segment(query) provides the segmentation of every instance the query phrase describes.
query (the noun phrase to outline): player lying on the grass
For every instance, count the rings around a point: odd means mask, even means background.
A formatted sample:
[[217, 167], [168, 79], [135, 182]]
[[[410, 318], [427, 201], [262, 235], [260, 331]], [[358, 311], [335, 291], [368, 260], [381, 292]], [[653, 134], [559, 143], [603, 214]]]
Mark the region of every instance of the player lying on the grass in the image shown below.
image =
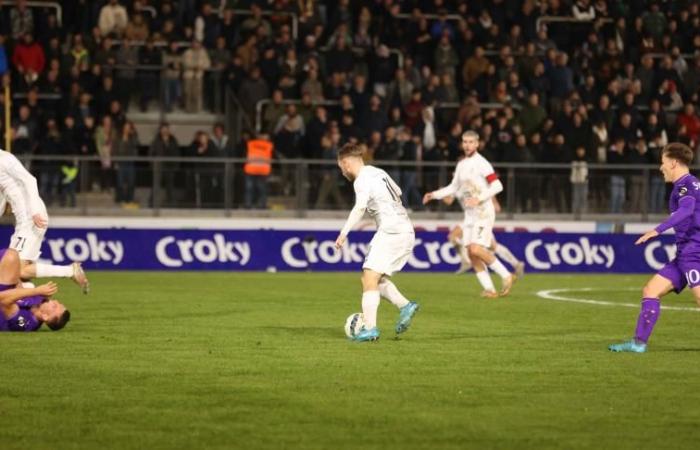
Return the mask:
[[700, 306], [700, 183], [696, 177], [689, 173], [689, 167], [693, 158], [693, 151], [683, 143], [670, 143], [663, 149], [660, 169], [666, 182], [674, 184], [669, 200], [671, 215], [662, 223], [639, 238], [634, 244], [639, 245], [674, 227], [677, 248], [676, 257], [657, 272], [644, 286], [642, 294], [641, 310], [639, 314], [634, 338], [622, 343], [610, 345], [609, 350], [616, 352], [645, 352], [648, 340], [660, 314], [660, 298], [672, 291], [680, 293], [688, 284], [697, 302]]
[[51, 282], [32, 288], [21, 287], [20, 280], [20, 261], [18, 253], [12, 249], [2, 249], [0, 253], [0, 331], [11, 331], [26, 332], [38, 330], [44, 322], [51, 330], [61, 330], [70, 319], [70, 313], [63, 304], [50, 297], [58, 291], [56, 284]]
[[362, 283], [363, 290], [362, 309], [366, 328], [356, 335], [355, 341], [371, 341], [379, 338], [379, 331], [376, 324], [380, 295], [400, 309], [400, 314], [395, 330], [398, 335], [407, 330], [414, 315], [419, 310], [419, 305], [406, 299], [389, 279], [394, 273], [400, 271], [412, 254], [415, 238], [413, 226], [401, 201], [401, 190], [385, 171], [370, 165], [365, 165], [363, 159], [365, 149], [364, 145], [348, 143], [343, 146], [338, 153], [338, 165], [344, 177], [353, 183], [356, 199], [355, 204], [344, 226], [336, 239], [336, 247], [341, 248], [345, 242], [349, 232], [363, 217], [366, 211], [375, 221], [377, 230], [370, 243], [368, 253], [363, 264]]
[[10, 153], [0, 149], [0, 215], [8, 202], [15, 218], [15, 230], [10, 239], [9, 247], [17, 251], [21, 260], [21, 279], [26, 279], [50, 277], [59, 277], [70, 278], [79, 285], [86, 295], [89, 290], [89, 282], [80, 264], [76, 262], [69, 265], [56, 265], [41, 263], [37, 261], [41, 253], [40, 249], [48, 224], [48, 214], [44, 203], [39, 195], [36, 178], [30, 173], [26, 169], [16, 157]]
[[[464, 222], [460, 222], [451, 230], [448, 236], [448, 240], [453, 246], [460, 257], [461, 263], [455, 274], [463, 274], [472, 268], [472, 263], [467, 251], [467, 245], [463, 239], [463, 234]], [[491, 244], [489, 250], [495, 253], [497, 257], [507, 262], [514, 268], [516, 277], [521, 278], [524, 274], [525, 264], [516, 258], [510, 250], [505, 246], [496, 241], [495, 235], [492, 234]], [[455, 196], [448, 196], [443, 199], [444, 204], [450, 205], [455, 201]], [[492, 197], [496, 213], [500, 212], [500, 205], [496, 197]], [[460, 198], [459, 203], [465, 211], [465, 220], [467, 220], [466, 214], [467, 214], [464, 204], [464, 198]]]
[[494, 255], [489, 249], [495, 220], [495, 210], [492, 198], [503, 190], [503, 186], [490, 163], [478, 152], [479, 136], [475, 131], [466, 131], [462, 136], [462, 149], [465, 156], [457, 165], [450, 185], [424, 195], [423, 202], [425, 204], [435, 199], [439, 200], [451, 195], [465, 198], [462, 202], [465, 209], [465, 218], [463, 230], [463, 242], [467, 245], [469, 258], [472, 262], [478, 280], [483, 288], [482, 296], [489, 298], [499, 297], [486, 267], [497, 273], [502, 278], [501, 296], [508, 295], [516, 279]]

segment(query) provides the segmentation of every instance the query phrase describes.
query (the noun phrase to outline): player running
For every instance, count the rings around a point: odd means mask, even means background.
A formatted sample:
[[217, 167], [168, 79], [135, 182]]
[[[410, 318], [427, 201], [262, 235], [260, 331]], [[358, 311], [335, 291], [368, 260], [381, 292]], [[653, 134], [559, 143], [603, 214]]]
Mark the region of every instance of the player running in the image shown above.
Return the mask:
[[419, 305], [406, 299], [389, 279], [396, 272], [400, 271], [412, 254], [415, 238], [413, 226], [401, 201], [401, 190], [384, 170], [363, 163], [363, 154], [365, 149], [364, 145], [348, 143], [342, 147], [338, 153], [338, 165], [344, 177], [353, 182], [356, 200], [347, 220], [336, 240], [336, 248], [341, 248], [345, 242], [349, 231], [362, 219], [366, 210], [375, 221], [377, 230], [370, 243], [368, 252], [363, 265], [362, 284], [363, 288], [362, 305], [365, 327], [353, 340], [360, 341], [373, 341], [379, 338], [380, 333], [377, 327], [377, 312], [381, 296], [399, 308], [400, 313], [395, 329], [397, 334], [405, 332], [408, 328], [414, 315], [419, 310]]
[[48, 214], [44, 203], [39, 195], [36, 179], [22, 164], [15, 156], [8, 152], [0, 150], [0, 212], [5, 211], [6, 203], [9, 203], [15, 219], [15, 229], [10, 241], [9, 247], [17, 251], [21, 261], [21, 279], [27, 279], [49, 277], [61, 277], [70, 278], [80, 286], [85, 295], [89, 290], [89, 282], [80, 264], [76, 262], [69, 265], [58, 265], [46, 264], [37, 262], [41, 253], [40, 249], [48, 224]]
[[[455, 273], [460, 274], [467, 272], [472, 268], [472, 263], [467, 251], [467, 245], [463, 239], [463, 229], [466, 228], [465, 223], [469, 218], [470, 213], [464, 205], [465, 198], [461, 196], [458, 200], [464, 211], [465, 216], [463, 222], [458, 224], [452, 229], [448, 235], [448, 239], [455, 249], [460, 258], [461, 262], [460, 266]], [[509, 249], [504, 245], [500, 244], [492, 233], [491, 243], [489, 249], [499, 258], [505, 261], [513, 267], [517, 278], [524, 277], [525, 263], [517, 259]], [[455, 196], [447, 196], [442, 201], [450, 206], [455, 200]], [[500, 211], [500, 205], [496, 197], [492, 197], [496, 214]]]
[[671, 228], [675, 230], [677, 251], [676, 257], [655, 274], [644, 287], [642, 293], [643, 297], [634, 338], [626, 342], [610, 345], [609, 350], [616, 352], [631, 352], [642, 353], [646, 351], [648, 340], [660, 314], [660, 298], [673, 290], [679, 294], [688, 284], [697, 302], [700, 306], [700, 181], [688, 171], [693, 158], [693, 151], [683, 143], [670, 143], [663, 149], [660, 169], [666, 182], [673, 183], [669, 204], [671, 215], [662, 223], [639, 238], [634, 245], [642, 244]]
[[[425, 204], [434, 199], [438, 200], [453, 195], [460, 199], [465, 211], [465, 219], [463, 225], [463, 243], [468, 247], [468, 255], [474, 267], [478, 279], [483, 288], [482, 296], [489, 298], [508, 295], [516, 279], [494, 255], [490, 250], [493, 228], [495, 220], [495, 210], [492, 198], [503, 190], [503, 186], [490, 163], [478, 153], [479, 137], [475, 131], [466, 131], [462, 136], [462, 148], [466, 156], [458, 163], [451, 183], [447, 186], [424, 195], [423, 202]], [[501, 277], [502, 283], [500, 294], [496, 291], [486, 266]]]
[[63, 304], [54, 299], [49, 298], [58, 291], [56, 284], [52, 282], [36, 287], [30, 288], [17, 287], [20, 280], [20, 261], [18, 253], [12, 249], [1, 249], [0, 254], [0, 332], [5, 331], [28, 332], [38, 330], [44, 322], [52, 330], [61, 330], [70, 319], [70, 313]]

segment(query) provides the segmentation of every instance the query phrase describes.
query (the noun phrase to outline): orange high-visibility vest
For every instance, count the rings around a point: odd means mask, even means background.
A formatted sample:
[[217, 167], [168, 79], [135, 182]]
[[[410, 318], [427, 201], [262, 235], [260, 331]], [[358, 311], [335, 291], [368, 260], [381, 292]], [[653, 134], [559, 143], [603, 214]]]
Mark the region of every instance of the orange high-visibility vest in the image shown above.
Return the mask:
[[273, 149], [273, 145], [270, 141], [264, 140], [250, 140], [247, 144], [247, 156], [248, 162], [244, 166], [244, 171], [247, 175], [266, 176], [270, 174], [271, 170], [271, 162]]

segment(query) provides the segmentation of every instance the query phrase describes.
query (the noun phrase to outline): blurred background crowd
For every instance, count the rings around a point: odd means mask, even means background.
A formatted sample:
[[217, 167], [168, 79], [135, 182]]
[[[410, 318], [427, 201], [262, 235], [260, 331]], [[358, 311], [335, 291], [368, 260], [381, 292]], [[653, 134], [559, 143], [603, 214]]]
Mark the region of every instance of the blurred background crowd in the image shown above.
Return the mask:
[[[530, 163], [512, 180], [511, 209], [518, 212], [650, 211], [661, 212], [667, 189], [653, 172], [615, 169], [614, 165], [659, 163], [659, 150], [669, 141], [684, 141], [697, 151], [700, 123], [697, 109], [700, 80], [700, 2], [692, 0], [404, 0], [301, 0], [61, 1], [59, 10], [47, 2], [4, 2], [0, 14], [0, 74], [12, 93], [11, 117], [2, 119], [3, 132], [9, 122], [13, 153], [41, 155], [97, 155], [87, 185], [108, 191], [120, 205], [135, 205], [135, 188], [153, 183], [139, 173], [144, 164], [111, 159], [136, 156], [257, 157], [287, 162], [302, 159], [334, 160], [338, 148], [350, 140], [366, 142], [369, 159], [403, 163], [392, 169], [409, 206], [419, 209], [421, 193], [445, 180], [435, 167], [420, 168], [421, 162], [457, 162], [462, 132], [472, 128], [481, 135], [482, 153], [494, 163]], [[222, 202], [225, 179], [218, 165], [171, 162], [160, 166], [167, 203], [194, 201], [197, 206]], [[233, 187], [243, 207], [268, 208], [266, 195], [271, 175], [277, 178], [280, 196], [296, 191], [294, 165], [239, 165], [241, 176]], [[80, 167], [74, 161], [34, 161], [46, 202], [74, 206]], [[344, 207], [351, 199], [333, 167], [318, 167], [308, 206], [320, 208]], [[205, 113], [215, 118], [210, 126], [182, 139], [165, 120], [171, 114], [196, 116]], [[144, 134], [134, 116], [147, 113], [163, 119], [155, 131]], [[552, 170], [537, 169], [548, 162], [564, 165]], [[230, 114], [236, 114], [241, 127], [232, 127]]]

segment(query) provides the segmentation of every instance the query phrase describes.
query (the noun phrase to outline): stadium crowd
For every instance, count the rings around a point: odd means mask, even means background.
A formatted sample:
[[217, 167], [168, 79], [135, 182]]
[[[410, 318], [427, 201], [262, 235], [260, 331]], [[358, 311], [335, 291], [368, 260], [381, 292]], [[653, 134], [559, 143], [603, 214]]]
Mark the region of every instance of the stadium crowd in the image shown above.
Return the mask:
[[[247, 156], [249, 141], [272, 141], [276, 158], [334, 158], [339, 147], [350, 140], [366, 141], [370, 159], [396, 161], [456, 161], [460, 154], [460, 136], [464, 130], [475, 129], [482, 138], [482, 153], [492, 162], [565, 163], [572, 167], [560, 173], [531, 171], [517, 178], [517, 211], [585, 211], [591, 201], [612, 212], [639, 211], [644, 203], [641, 172], [604, 171], [595, 179], [587, 164], [659, 163], [661, 147], [675, 139], [698, 149], [700, 122], [696, 108], [700, 86], [700, 2], [661, 0], [383, 0], [302, 0], [62, 1], [62, 22], [51, 7], [29, 7], [22, 0], [1, 9], [0, 72], [18, 96], [12, 107], [13, 153], [99, 155], [103, 189], [114, 188], [116, 202], [134, 202], [135, 164], [112, 162], [111, 157], [144, 154], [174, 156]], [[190, 143], [178, 143], [165, 123], [154, 137], [140, 137], [153, 144], [141, 149], [128, 110], [179, 109], [192, 114], [215, 108], [225, 89], [233, 93], [244, 111], [249, 129], [230, 141], [222, 124], [197, 134]], [[75, 204], [76, 165], [42, 163], [36, 167], [46, 203]], [[396, 172], [409, 206], [418, 207], [421, 194], [438, 181], [409, 167]], [[337, 172], [327, 171], [322, 174], [316, 206], [343, 205]], [[267, 177], [266, 170], [246, 174], [246, 207], [265, 207], [264, 189], [255, 177]], [[660, 176], [651, 176], [648, 209], [660, 213], [667, 191]], [[220, 178], [202, 176], [204, 196], [213, 199], [221, 189]], [[256, 128], [256, 104], [269, 99]], [[550, 16], [581, 19], [577, 22], [539, 21]], [[167, 187], [177, 183], [173, 175], [164, 177]]]

